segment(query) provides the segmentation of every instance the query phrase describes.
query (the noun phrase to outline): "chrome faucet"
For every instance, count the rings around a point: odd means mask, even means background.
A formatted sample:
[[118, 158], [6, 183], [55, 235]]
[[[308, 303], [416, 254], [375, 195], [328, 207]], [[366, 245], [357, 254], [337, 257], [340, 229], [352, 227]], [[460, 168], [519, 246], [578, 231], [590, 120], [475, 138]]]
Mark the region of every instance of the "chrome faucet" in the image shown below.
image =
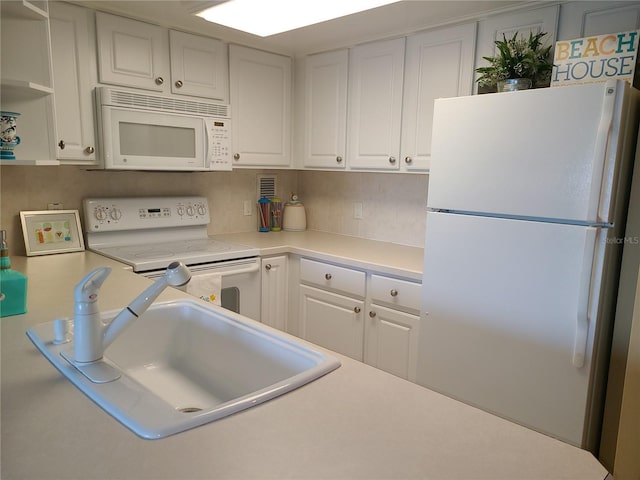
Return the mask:
[[75, 309], [74, 314], [74, 361], [80, 363], [88, 363], [100, 360], [103, 356], [103, 352], [118, 336], [122, 331], [147, 310], [153, 302], [167, 286], [182, 286], [189, 282], [191, 274], [188, 268], [180, 262], [172, 262], [163, 275], [137, 297], [108, 324], [103, 324], [97, 302], [99, 289], [111, 271], [111, 267], [102, 267], [94, 270], [81, 280], [74, 290]]

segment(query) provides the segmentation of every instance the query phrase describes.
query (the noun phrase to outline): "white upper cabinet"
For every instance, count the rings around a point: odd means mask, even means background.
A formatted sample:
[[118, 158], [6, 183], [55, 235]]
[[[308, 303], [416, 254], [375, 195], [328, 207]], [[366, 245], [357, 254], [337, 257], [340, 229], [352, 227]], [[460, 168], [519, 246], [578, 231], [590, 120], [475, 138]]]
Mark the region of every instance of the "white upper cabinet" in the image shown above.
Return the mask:
[[169, 83], [169, 50], [167, 30], [161, 27], [118, 16], [96, 12], [98, 54], [99, 58], [99, 80], [103, 83], [113, 84], [164, 92], [166, 88], [165, 83]]
[[55, 99], [57, 142], [56, 157], [66, 163], [83, 164], [94, 164], [96, 159], [92, 91], [97, 82], [94, 12], [90, 9], [59, 2], [51, 2], [50, 7], [50, 21]]
[[[484, 66], [488, 63], [482, 58], [496, 56], [496, 47], [494, 41], [503, 39], [503, 34], [508, 38], [518, 32], [523, 35], [528, 35], [530, 31], [535, 34], [541, 32], [547, 33], [543, 40], [546, 45], [555, 45], [559, 14], [559, 5], [549, 6], [518, 11], [492, 16], [479, 22], [478, 29], [476, 55], [476, 67]], [[478, 79], [478, 73], [474, 77]]]
[[170, 37], [171, 93], [215, 99], [227, 104], [229, 97], [228, 78], [228, 62], [227, 45], [221, 41], [214, 39], [185, 33], [171, 30]]
[[560, 21], [558, 31], [558, 40], [569, 40], [586, 36], [607, 34], [640, 29], [640, 2], [608, 1], [581, 1], [561, 4]]
[[305, 111], [304, 166], [314, 168], [344, 169], [346, 165], [346, 129], [347, 107], [348, 50], [341, 50], [308, 56], [305, 60]]
[[348, 131], [348, 165], [352, 169], [399, 170], [400, 142], [404, 59], [405, 38], [391, 40], [371, 43], [355, 47], [350, 51], [349, 81]]
[[168, 93], [208, 98], [227, 103], [229, 98], [228, 79], [228, 62], [227, 45], [216, 39], [174, 31], [158, 26], [126, 18], [98, 12], [96, 15], [100, 82]]
[[292, 58], [236, 45], [229, 45], [230, 93], [233, 122], [233, 132], [232, 136], [234, 167], [289, 167], [291, 158]]
[[401, 171], [428, 171], [430, 167], [431, 153], [431, 136], [434, 99], [440, 98], [470, 95], [473, 89], [473, 61], [475, 48], [476, 24], [474, 23], [416, 34], [407, 38], [404, 83], [401, 150]]

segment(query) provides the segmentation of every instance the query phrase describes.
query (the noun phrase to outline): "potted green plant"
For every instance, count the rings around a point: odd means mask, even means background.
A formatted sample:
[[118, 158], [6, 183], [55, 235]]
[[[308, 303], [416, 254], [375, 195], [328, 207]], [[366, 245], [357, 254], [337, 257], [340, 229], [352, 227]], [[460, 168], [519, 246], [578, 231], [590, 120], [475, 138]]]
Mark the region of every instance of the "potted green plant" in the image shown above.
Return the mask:
[[548, 86], [553, 65], [550, 59], [551, 46], [544, 46], [542, 40], [546, 32], [534, 34], [530, 31], [528, 39], [515, 33], [510, 39], [503, 34], [503, 39], [495, 41], [499, 54], [494, 57], [482, 57], [489, 62], [488, 66], [480, 67], [475, 70], [481, 75], [477, 80], [479, 86], [492, 86], [497, 85], [499, 91], [507, 91]]

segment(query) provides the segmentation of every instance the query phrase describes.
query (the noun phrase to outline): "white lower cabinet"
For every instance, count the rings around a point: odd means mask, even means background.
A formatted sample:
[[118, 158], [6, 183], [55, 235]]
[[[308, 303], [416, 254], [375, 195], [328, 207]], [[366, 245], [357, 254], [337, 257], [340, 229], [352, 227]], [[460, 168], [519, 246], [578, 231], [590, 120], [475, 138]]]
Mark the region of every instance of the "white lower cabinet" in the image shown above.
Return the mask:
[[301, 337], [316, 344], [363, 362], [364, 305], [366, 274], [361, 271], [304, 258], [300, 262], [299, 332]]
[[303, 258], [300, 263], [299, 308], [299, 335], [308, 341], [366, 363], [408, 380], [415, 382], [418, 352], [419, 315], [421, 292], [421, 283], [367, 272]]
[[306, 285], [300, 285], [300, 292], [301, 298], [300, 305], [301, 337], [313, 343], [363, 362], [364, 300], [339, 294]]
[[288, 306], [288, 264], [286, 255], [271, 257], [265, 257], [261, 259], [262, 268], [261, 281], [261, 322], [280, 330], [285, 331], [287, 326]]
[[372, 274], [369, 280], [367, 308], [364, 333], [365, 337], [365, 349], [364, 362], [371, 365], [408, 380], [415, 381], [416, 377], [419, 324], [420, 319], [419, 315], [421, 288], [421, 283]]

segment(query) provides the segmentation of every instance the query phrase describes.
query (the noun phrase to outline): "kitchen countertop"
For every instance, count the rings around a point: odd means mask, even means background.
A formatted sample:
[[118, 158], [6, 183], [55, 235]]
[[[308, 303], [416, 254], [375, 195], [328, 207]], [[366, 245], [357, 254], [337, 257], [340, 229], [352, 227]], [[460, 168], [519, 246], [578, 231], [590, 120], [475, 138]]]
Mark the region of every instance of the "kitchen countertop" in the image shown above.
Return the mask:
[[[101, 288], [100, 305], [103, 310], [123, 307], [151, 282], [124, 269], [122, 265], [88, 251], [30, 258], [13, 257], [13, 267], [29, 276], [28, 314], [1, 318], [1, 478], [6, 479], [288, 479], [548, 479], [603, 480], [608, 473], [590, 453], [517, 425], [451, 399], [354, 360], [335, 354], [343, 362], [341, 368], [284, 396], [210, 424], [160, 440], [141, 440], [94, 404], [61, 375], [42, 356], [24, 335], [29, 326], [59, 317], [73, 315], [72, 291], [75, 284], [94, 267], [112, 265], [113, 271]], [[161, 295], [160, 300], [180, 299], [184, 294], [171, 288]]]
[[409, 246], [317, 231], [289, 232], [282, 231], [278, 232], [252, 232], [216, 235], [211, 238], [248, 245], [259, 249], [262, 256], [289, 253], [297, 254], [303, 256], [311, 256], [319, 260], [344, 264], [350, 266], [392, 275], [396, 275], [421, 281], [423, 268], [423, 248]]

